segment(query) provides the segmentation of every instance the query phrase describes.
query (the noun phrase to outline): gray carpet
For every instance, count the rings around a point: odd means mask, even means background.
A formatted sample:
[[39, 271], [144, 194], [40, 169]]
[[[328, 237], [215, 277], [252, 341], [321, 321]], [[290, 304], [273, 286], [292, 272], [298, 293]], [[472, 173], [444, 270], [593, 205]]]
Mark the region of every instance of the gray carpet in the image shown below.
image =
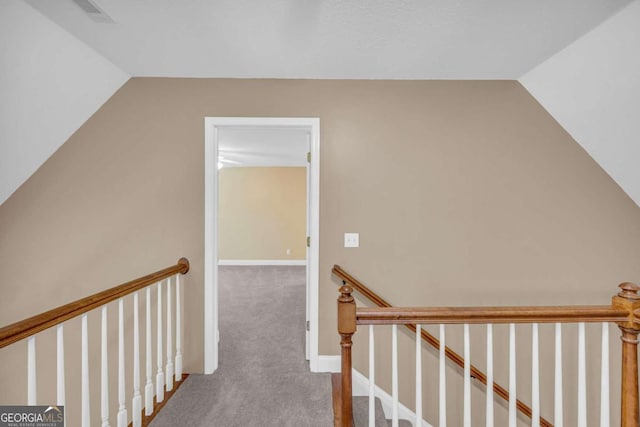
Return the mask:
[[230, 427], [269, 426], [306, 426], [331, 427], [333, 422], [330, 374], [311, 374], [304, 353], [305, 296], [305, 267], [220, 267], [220, 329], [219, 368], [213, 375], [191, 375], [151, 423], [151, 427], [202, 426]]
[[[369, 408], [368, 397], [360, 396], [353, 396], [353, 411], [354, 427], [368, 427], [369, 415]], [[375, 402], [375, 427], [388, 427], [392, 426], [392, 422], [390, 419], [386, 419], [385, 416], [380, 399], [376, 397]], [[413, 424], [407, 420], [399, 419], [398, 427], [413, 427]]]
[[[368, 397], [358, 396], [354, 396], [352, 402], [354, 426], [357, 427], [368, 427], [369, 416], [368, 409], [369, 411]], [[380, 399], [376, 398], [375, 401], [375, 427], [389, 427], [389, 424], [385, 418]]]

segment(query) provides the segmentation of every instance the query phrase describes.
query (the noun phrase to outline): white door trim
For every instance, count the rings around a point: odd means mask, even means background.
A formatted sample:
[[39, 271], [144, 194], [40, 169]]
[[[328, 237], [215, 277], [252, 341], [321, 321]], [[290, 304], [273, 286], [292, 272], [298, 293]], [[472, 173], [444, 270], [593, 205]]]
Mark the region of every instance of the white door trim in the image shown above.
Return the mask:
[[310, 153], [311, 151], [309, 208], [310, 214], [310, 247], [308, 253], [307, 267], [309, 271], [308, 290], [308, 310], [310, 341], [310, 371], [315, 372], [318, 368], [318, 325], [319, 297], [318, 293], [319, 275], [319, 228], [320, 142], [320, 118], [267, 118], [245, 117], [205, 117], [205, 172], [204, 217], [205, 224], [204, 251], [204, 374], [212, 374], [218, 367], [218, 287], [217, 266], [212, 261], [218, 259], [217, 237], [218, 185], [217, 161], [218, 151], [217, 128], [222, 127], [302, 127], [311, 129]]

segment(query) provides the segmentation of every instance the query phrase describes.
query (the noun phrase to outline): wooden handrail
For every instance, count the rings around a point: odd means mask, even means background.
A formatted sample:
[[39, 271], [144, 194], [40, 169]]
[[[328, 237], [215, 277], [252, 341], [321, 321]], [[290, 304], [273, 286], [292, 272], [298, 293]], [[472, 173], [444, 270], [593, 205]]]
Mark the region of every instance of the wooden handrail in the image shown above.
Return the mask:
[[97, 293], [12, 324], [0, 328], [0, 348], [2, 348], [71, 319], [150, 285], [177, 274], [186, 274], [190, 267], [188, 259], [182, 257], [177, 264], [125, 283]]
[[332, 270], [332, 274], [339, 278], [344, 282], [348, 282], [351, 286], [354, 289], [364, 296], [372, 302], [379, 307], [392, 307], [392, 305], [374, 292], [365, 285], [356, 279], [344, 270], [338, 265], [334, 265]]
[[629, 311], [610, 306], [538, 306], [492, 307], [441, 307], [407, 308], [386, 307], [366, 308], [358, 308], [356, 314], [357, 324], [372, 324], [376, 325], [387, 324], [475, 324], [536, 323], [563, 323], [594, 322], [625, 322], [629, 316]]
[[[345, 271], [339, 265], [334, 265], [332, 272], [335, 276], [341, 279], [344, 286], [347, 282], [354, 289], [380, 307], [389, 308], [393, 308], [390, 304], [381, 297]], [[445, 354], [447, 358], [461, 368], [464, 368], [464, 358], [447, 346], [445, 346]], [[421, 329], [421, 338], [434, 348], [439, 350], [440, 341], [424, 329]], [[487, 386], [487, 377], [483, 372], [473, 365], [470, 365], [470, 375], [486, 386]], [[499, 384], [494, 381], [493, 386], [494, 393], [506, 401], [509, 402], [509, 392]], [[517, 398], [516, 403], [517, 410], [529, 418], [532, 418], [532, 411], [530, 407]], [[540, 425], [544, 427], [554, 427], [549, 421], [540, 416]], [[403, 323], [407, 328], [415, 333], [416, 329], [415, 323]], [[361, 311], [365, 309], [357, 309], [356, 312]], [[628, 312], [626, 312], [625, 319], [628, 317]]]

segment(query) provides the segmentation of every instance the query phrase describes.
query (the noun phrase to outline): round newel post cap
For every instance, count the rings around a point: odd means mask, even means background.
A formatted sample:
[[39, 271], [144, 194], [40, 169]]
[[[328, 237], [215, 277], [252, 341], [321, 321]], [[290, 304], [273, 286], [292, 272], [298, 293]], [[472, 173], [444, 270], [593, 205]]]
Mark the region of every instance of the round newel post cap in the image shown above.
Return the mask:
[[190, 268], [190, 264], [188, 259], [184, 257], [183, 257], [179, 259], [178, 264], [184, 266], [184, 268], [182, 272], [180, 273], [184, 274], [188, 273], [188, 272]]
[[342, 285], [339, 289], [339, 293], [342, 294], [340, 295], [346, 297], [350, 297], [353, 290], [351, 287], [345, 284], [346, 285]]
[[352, 287], [348, 285], [345, 281], [342, 281], [343, 285], [339, 288], [339, 292], [340, 294], [338, 298], [338, 302], [341, 303], [350, 303], [354, 301], [354, 299], [352, 295], [353, 289]]
[[640, 300], [640, 296], [638, 293], [640, 290], [640, 286], [630, 282], [625, 282], [618, 285], [621, 290], [618, 294], [618, 296], [626, 299], [635, 300]]

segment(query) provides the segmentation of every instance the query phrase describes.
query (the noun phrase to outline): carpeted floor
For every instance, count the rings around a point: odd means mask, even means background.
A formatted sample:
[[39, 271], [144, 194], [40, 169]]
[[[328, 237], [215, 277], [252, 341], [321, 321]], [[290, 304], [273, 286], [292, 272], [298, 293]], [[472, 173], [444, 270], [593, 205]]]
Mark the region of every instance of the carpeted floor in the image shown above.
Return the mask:
[[191, 375], [151, 423], [151, 427], [203, 426], [229, 427], [272, 426], [308, 426], [329, 427], [333, 425], [330, 374], [311, 374], [304, 353], [305, 293], [305, 267], [219, 267], [220, 327], [219, 368], [213, 375]]

